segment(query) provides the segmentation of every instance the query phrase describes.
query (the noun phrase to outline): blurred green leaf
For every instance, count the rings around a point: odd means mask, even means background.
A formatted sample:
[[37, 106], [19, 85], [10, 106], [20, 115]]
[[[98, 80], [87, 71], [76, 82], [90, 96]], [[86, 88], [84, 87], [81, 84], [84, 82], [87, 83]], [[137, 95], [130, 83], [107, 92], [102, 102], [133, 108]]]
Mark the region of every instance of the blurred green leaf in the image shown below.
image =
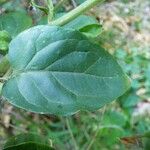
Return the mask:
[[143, 138], [143, 140], [144, 150], [150, 150], [150, 138]]
[[106, 125], [117, 125], [121, 127], [125, 126], [126, 125], [127, 117], [126, 118], [125, 114], [122, 113], [117, 111], [111, 110], [113, 111], [109, 111], [104, 114], [103, 119], [103, 124]]
[[99, 134], [98, 136], [101, 137], [100, 141], [103, 142], [105, 142], [105, 145], [110, 146], [120, 141], [118, 139], [123, 136], [124, 136], [125, 133], [124, 132], [123, 128], [117, 125], [106, 125], [108, 126], [104, 126], [100, 127]]
[[136, 95], [136, 91], [134, 89], [130, 89], [129, 91], [124, 94], [124, 95], [119, 98], [119, 101], [122, 107], [127, 108], [128, 107], [132, 107], [136, 105], [139, 101], [140, 100], [138, 96]]
[[41, 136], [33, 134], [21, 134], [19, 135], [18, 135], [9, 139], [5, 144], [3, 150], [53, 150], [52, 146], [51, 148], [50, 145], [50, 141], [49, 143], [48, 139], [46, 139]]
[[6, 30], [13, 38], [22, 31], [32, 26], [32, 21], [31, 17], [24, 13], [20, 12], [8, 12], [10, 13], [2, 14], [0, 17], [0, 30]]
[[11, 41], [11, 37], [7, 31], [3, 30], [1, 31], [0, 32], [0, 53], [5, 54], [7, 53], [8, 49], [9, 42]]

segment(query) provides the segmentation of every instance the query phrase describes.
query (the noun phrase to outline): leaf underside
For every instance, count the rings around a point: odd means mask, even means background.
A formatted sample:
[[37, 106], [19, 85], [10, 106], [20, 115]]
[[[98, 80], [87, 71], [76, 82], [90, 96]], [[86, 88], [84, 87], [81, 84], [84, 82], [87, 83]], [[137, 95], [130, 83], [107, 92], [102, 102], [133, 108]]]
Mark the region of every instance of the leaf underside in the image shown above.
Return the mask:
[[120, 96], [129, 88], [129, 82], [128, 78], [124, 73], [114, 58], [102, 48], [97, 45], [93, 44], [83, 35], [80, 32], [55, 26], [40, 25], [29, 29], [20, 34], [10, 43], [9, 52], [9, 59], [13, 69], [13, 73], [10, 79], [4, 84], [2, 92], [4, 97], [12, 104], [21, 108], [34, 112], [44, 114], [70, 115], [80, 110], [89, 110], [93, 111], [96, 110]]

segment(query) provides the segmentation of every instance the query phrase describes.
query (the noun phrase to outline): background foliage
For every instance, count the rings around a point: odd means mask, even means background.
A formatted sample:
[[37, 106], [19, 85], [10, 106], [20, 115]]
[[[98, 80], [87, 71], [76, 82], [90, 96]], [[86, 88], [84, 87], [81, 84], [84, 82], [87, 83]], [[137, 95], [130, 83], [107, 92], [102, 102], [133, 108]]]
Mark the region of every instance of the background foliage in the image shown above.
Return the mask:
[[[95, 112], [81, 112], [67, 119], [63, 117], [50, 116], [44, 115], [38, 115], [15, 108], [5, 102], [0, 117], [0, 144], [1, 148], [7, 138], [13, 135], [30, 132], [31, 133], [41, 134], [50, 139], [54, 147], [59, 150], [81, 149], [82, 150], [99, 150], [97, 149], [106, 150], [110, 149], [115, 150], [131, 149], [133, 150], [142, 149], [140, 142], [136, 143], [121, 141], [121, 137], [144, 133], [150, 129], [150, 52], [150, 38], [149, 34], [150, 30], [149, 22], [150, 16], [150, 4], [149, 0], [119, 0], [113, 1], [109, 0], [100, 6], [87, 13], [89, 15], [94, 15], [97, 20], [93, 19], [89, 23], [87, 18], [84, 25], [76, 26], [75, 24], [75, 28], [86, 33], [92, 39], [105, 47], [116, 57], [123, 68], [132, 80], [132, 87], [127, 93], [114, 102]], [[29, 7], [29, 1], [17, 0], [11, 1], [11, 0], [5, 3], [0, 2], [0, 30], [7, 30], [11, 37], [12, 38], [25, 29], [37, 24], [45, 24], [46, 17], [44, 13], [38, 9]], [[71, 1], [67, 1], [61, 6], [63, 7], [57, 6], [57, 12], [62, 13], [71, 10], [75, 6]], [[76, 0], [77, 5], [83, 2], [83, 0]], [[3, 20], [7, 20], [8, 17], [8, 24], [3, 23]], [[97, 25], [97, 21], [101, 23], [103, 27]], [[40, 5], [43, 4], [43, 1], [38, 1]], [[4, 53], [2, 53], [1, 58], [3, 57]], [[7, 51], [7, 44], [5, 48]], [[17, 21], [14, 20], [18, 17]]]

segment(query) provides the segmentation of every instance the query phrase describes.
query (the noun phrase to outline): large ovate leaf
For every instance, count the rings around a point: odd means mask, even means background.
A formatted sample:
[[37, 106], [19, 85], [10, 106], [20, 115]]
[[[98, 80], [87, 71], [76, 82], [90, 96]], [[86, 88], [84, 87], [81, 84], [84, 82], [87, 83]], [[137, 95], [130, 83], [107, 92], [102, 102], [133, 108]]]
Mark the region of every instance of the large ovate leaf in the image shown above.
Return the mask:
[[32, 21], [31, 17], [25, 14], [26, 13], [18, 12], [9, 12], [11, 13], [3, 14], [0, 16], [0, 30], [5, 30], [13, 37], [14, 37], [22, 31], [30, 27], [31, 27], [32, 23]]
[[45, 114], [69, 115], [81, 110], [89, 110], [93, 111], [96, 110], [120, 96], [129, 88], [129, 82], [128, 78], [124, 73], [114, 58], [100, 46], [93, 44], [83, 35], [77, 31], [54, 26], [41, 25], [29, 29], [18, 35], [10, 44], [8, 57], [13, 68], [13, 73], [9, 80], [4, 85], [2, 91], [3, 96], [12, 104], [21, 108], [34, 112]]
[[15, 136], [9, 139], [5, 144], [3, 150], [54, 150], [51, 146], [50, 148], [50, 143], [48, 139], [46, 139], [43, 137], [38, 135], [32, 134], [22, 134]]

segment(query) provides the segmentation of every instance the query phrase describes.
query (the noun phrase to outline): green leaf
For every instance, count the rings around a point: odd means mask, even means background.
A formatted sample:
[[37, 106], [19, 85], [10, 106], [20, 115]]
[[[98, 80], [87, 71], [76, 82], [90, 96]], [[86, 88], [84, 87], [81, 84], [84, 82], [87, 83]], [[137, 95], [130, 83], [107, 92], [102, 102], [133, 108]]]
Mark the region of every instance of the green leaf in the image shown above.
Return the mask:
[[0, 3], [1, 4], [5, 3], [7, 1], [5, 0], [1, 0]]
[[125, 108], [132, 107], [136, 106], [140, 99], [138, 95], [137, 95], [135, 90], [131, 88], [131, 89], [122, 96], [119, 98], [119, 101], [122, 107]]
[[92, 37], [93, 38], [98, 36], [102, 31], [102, 25], [100, 25], [98, 21], [93, 17], [89, 16], [82, 15], [78, 17], [72, 21], [65, 25], [64, 26], [64, 27], [78, 30], [84, 34], [89, 37]]
[[12, 41], [11, 40], [11, 37], [7, 31], [3, 30], [4, 31], [0, 31], [0, 41], [3, 41], [1, 40], [8, 42]]
[[85, 27], [80, 29], [79, 31], [86, 35], [86, 36], [90, 38], [91, 36], [91, 38], [95, 38], [95, 37], [99, 36], [102, 31], [102, 26], [100, 25], [94, 24], [90, 24], [92, 25], [89, 25]]
[[127, 121], [127, 117], [125, 116], [126, 115], [121, 112], [115, 111], [116, 110], [111, 110], [107, 112], [104, 114], [103, 121], [103, 123], [101, 124], [108, 125], [117, 125], [121, 127], [125, 126]]
[[[84, 15], [82, 15], [78, 17], [72, 21], [65, 25], [63, 27], [77, 30], [81, 32], [87, 36], [87, 37], [94, 38], [101, 34], [101, 33], [103, 30], [102, 25], [100, 25], [98, 21], [93, 17]], [[38, 23], [39, 25], [43, 24], [47, 24], [47, 17], [42, 17], [42, 18]], [[60, 13], [55, 15], [55, 19], [57, 19], [65, 14], [66, 13]]]
[[0, 53], [3, 52], [7, 52], [8, 48], [8, 43], [5, 41], [1, 41], [0, 39]]
[[20, 34], [10, 43], [10, 47], [8, 55], [9, 59], [14, 71], [11, 77], [4, 85], [2, 91], [3, 95], [8, 101], [14, 105], [29, 111], [45, 114], [70, 115], [80, 110], [89, 110], [93, 111], [98, 109], [108, 103], [114, 100], [125, 92], [130, 86], [128, 77], [124, 73], [121, 68], [113, 57], [101, 47], [95, 44], [93, 44], [83, 35], [77, 31], [54, 26], [41, 25], [31, 28]]
[[5, 54], [7, 53], [8, 49], [9, 42], [11, 41], [11, 37], [7, 31], [3, 30], [4, 31], [0, 31], [0, 53]]
[[98, 25], [99, 24], [97, 20], [93, 17], [84, 15], [82, 15], [78, 17], [72, 21], [65, 25], [64, 26], [64, 27], [71, 28], [75, 29], [80, 30], [85, 27], [89, 25], [96, 24]]
[[143, 138], [143, 140], [144, 150], [149, 150], [150, 148], [150, 138]]
[[112, 146], [112, 145], [117, 143], [118, 142], [118, 138], [122, 137], [123, 135], [124, 137], [125, 132], [122, 127], [121, 127], [117, 125], [104, 125], [106, 126], [102, 126], [100, 127], [98, 137], [99, 137], [101, 142], [108, 146]]
[[11, 12], [0, 16], [0, 30], [5, 30], [13, 37], [14, 37], [22, 31], [30, 27], [31, 27], [32, 23], [32, 21], [31, 17], [27, 16], [25, 13], [19, 12]]
[[9, 139], [5, 144], [3, 150], [52, 150], [54, 149], [49, 146], [50, 145], [50, 141], [49, 143], [48, 139], [46, 139], [37, 135], [33, 134], [22, 134], [15, 136]]

